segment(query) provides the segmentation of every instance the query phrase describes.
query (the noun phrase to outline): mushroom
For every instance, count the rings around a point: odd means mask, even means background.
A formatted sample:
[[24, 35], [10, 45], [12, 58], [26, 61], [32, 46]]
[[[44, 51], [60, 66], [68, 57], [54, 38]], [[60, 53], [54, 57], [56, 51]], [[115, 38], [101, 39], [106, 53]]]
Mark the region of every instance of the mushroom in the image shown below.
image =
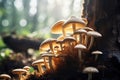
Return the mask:
[[98, 51], [94, 51], [91, 53], [95, 55], [95, 62], [97, 60], [98, 56], [98, 55], [103, 54], [102, 52], [97, 50]]
[[64, 37], [65, 35], [65, 33], [63, 29], [63, 25], [65, 21], [66, 20], [62, 20], [58, 21], [53, 25], [51, 29], [51, 33], [56, 34], [63, 34]]
[[[87, 39], [85, 39], [82, 37], [87, 36], [86, 33], [87, 35], [87, 31], [83, 29], [78, 29], [80, 30], [76, 30], [74, 33], [75, 35], [78, 34], [79, 36], [79, 42], [77, 43], [82, 43], [80, 44], [84, 43], [84, 40], [86, 40], [85, 42], [87, 43]], [[88, 37], [84, 37], [86, 38]]]
[[77, 44], [75, 47], [77, 50], [78, 48], [78, 54], [80, 62], [82, 62], [82, 55], [81, 51], [82, 49], [86, 49], [86, 46], [85, 46], [81, 44]]
[[19, 80], [24, 80], [25, 79], [23, 75], [25, 73], [26, 73], [28, 72], [24, 69], [16, 69], [12, 70], [13, 75], [14, 74], [17, 74], [19, 76]]
[[90, 39], [91, 39], [89, 44], [88, 47], [88, 51], [92, 46], [94, 41], [94, 37], [101, 37], [103, 36], [99, 33], [95, 31], [89, 31], [88, 30], [87, 35], [91, 37]]
[[97, 68], [93, 67], [87, 67], [83, 69], [83, 73], [87, 73], [88, 75], [88, 80], [92, 80], [92, 74], [94, 73], [98, 73], [99, 72]]
[[81, 19], [74, 16], [70, 17], [63, 25], [63, 30], [69, 30], [69, 32], [71, 28], [72, 29], [72, 33], [76, 32], [74, 31], [81, 28], [82, 28], [86, 26], [86, 23]]
[[[47, 53], [45, 54], [40, 55], [43, 57], [44, 57], [45, 62], [46, 62], [46, 59], [45, 58], [48, 57], [48, 61], [50, 69], [53, 71], [54, 69], [53, 68], [52, 61], [52, 57], [55, 57], [55, 54]], [[48, 66], [47, 65], [47, 67], [48, 67]]]
[[7, 74], [0, 74], [0, 79], [5, 80], [7, 80], [12, 79], [10, 78], [12, 77]]
[[71, 49], [72, 43], [77, 41], [76, 40], [74, 37], [68, 36], [70, 37], [65, 37], [63, 41], [65, 45], [66, 46], [70, 47], [70, 51]]
[[46, 50], [50, 49], [52, 52], [53, 54], [54, 52], [53, 46], [54, 47], [53, 45], [56, 44], [56, 39], [52, 38], [50, 38], [45, 40], [41, 43], [40, 48], [40, 50]]
[[[61, 51], [63, 50], [63, 46], [64, 44], [63, 39], [64, 41], [65, 37], [66, 36], [60, 35], [57, 39], [56, 43], [60, 45]], [[68, 36], [67, 34], [66, 38]]]
[[30, 69], [32, 69], [28, 66], [24, 66], [23, 69], [25, 69], [27, 71], [26, 76], [29, 76], [30, 74]]
[[31, 64], [34, 66], [37, 66], [38, 68], [38, 72], [41, 76], [43, 72], [44, 72], [42, 66], [43, 63], [44, 65], [44, 60], [42, 59], [40, 59], [35, 61]]

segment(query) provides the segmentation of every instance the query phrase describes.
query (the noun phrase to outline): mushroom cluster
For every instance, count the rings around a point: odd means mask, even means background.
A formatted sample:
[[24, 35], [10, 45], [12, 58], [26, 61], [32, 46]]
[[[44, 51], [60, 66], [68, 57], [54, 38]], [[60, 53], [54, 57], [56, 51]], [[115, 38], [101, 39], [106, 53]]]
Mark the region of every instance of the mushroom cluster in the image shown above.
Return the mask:
[[[83, 63], [85, 63], [86, 54], [87, 56], [86, 52], [90, 50], [93, 44], [94, 40], [94, 38], [101, 37], [103, 36], [98, 32], [89, 27], [86, 27], [88, 22], [87, 23], [87, 19], [83, 18], [78, 18], [74, 16], [73, 16], [66, 20], [61, 20], [55, 23], [51, 28], [51, 33], [56, 34], [60, 34], [60, 36], [59, 37], [55, 39], [56, 38], [49, 38], [43, 41], [40, 45], [39, 49], [41, 53], [41, 59], [39, 59], [35, 61], [33, 61], [32, 66], [36, 66], [37, 68], [38, 69], [33, 72], [35, 73], [30, 73], [30, 67], [28, 66], [26, 66], [20, 69], [15, 69], [11, 72], [14, 74], [17, 74], [19, 76], [18, 79], [19, 80], [26, 80], [31, 74], [39, 76], [41, 76], [48, 71], [52, 71], [53, 72], [58, 68], [61, 63], [64, 65], [66, 58], [68, 59], [70, 59], [66, 57], [69, 56], [75, 57], [74, 58], [75, 60], [76, 58], [79, 63], [78, 67], [80, 68], [79, 71], [83, 73], [88, 73], [88, 80], [91, 80], [92, 78], [92, 73], [96, 73], [99, 72], [98, 69], [93, 66], [82, 66]], [[99, 53], [100, 54], [102, 54], [102, 52], [97, 50], [92, 52], [91, 51], [91, 55], [93, 54], [95, 58], [94, 61], [97, 61]], [[1, 74], [0, 77], [6, 80], [11, 78], [10, 76], [4, 75]]]

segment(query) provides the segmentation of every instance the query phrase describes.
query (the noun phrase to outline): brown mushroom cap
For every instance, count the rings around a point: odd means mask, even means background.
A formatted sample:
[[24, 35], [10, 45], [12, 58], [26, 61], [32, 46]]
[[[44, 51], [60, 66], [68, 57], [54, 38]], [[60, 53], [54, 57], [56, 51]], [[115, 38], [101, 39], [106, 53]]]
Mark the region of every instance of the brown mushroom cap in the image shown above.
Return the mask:
[[61, 20], [57, 22], [52, 26], [51, 31], [51, 33], [56, 34], [62, 34], [63, 33], [62, 30], [63, 27], [62, 27], [65, 21], [66, 20]]
[[83, 73], [98, 73], [99, 72], [97, 68], [93, 67], [87, 67], [83, 69]]
[[7, 74], [2, 74], [1, 73], [0, 78], [5, 79], [11, 79], [11, 77]]
[[102, 52], [97, 50], [98, 51], [93, 51], [92, 54], [104, 54]]
[[11, 71], [13, 72], [11, 73], [16, 74], [22, 74], [28, 72], [24, 69], [15, 69]]

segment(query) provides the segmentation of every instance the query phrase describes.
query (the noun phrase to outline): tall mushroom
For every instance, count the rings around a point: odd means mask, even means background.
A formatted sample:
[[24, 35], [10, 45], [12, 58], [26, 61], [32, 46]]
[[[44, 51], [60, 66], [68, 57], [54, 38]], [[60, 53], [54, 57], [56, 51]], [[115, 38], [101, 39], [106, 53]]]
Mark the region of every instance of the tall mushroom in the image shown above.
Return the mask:
[[86, 49], [86, 46], [85, 46], [81, 44], [77, 44], [75, 47], [77, 50], [78, 48], [78, 54], [80, 62], [82, 62], [82, 55], [81, 50]]
[[0, 74], [0, 80], [2, 79], [3, 80], [10, 80], [11, 78], [12, 77], [7, 74]]
[[40, 48], [40, 50], [46, 50], [50, 49], [52, 52], [53, 54], [54, 52], [54, 48], [53, 50], [54, 46], [52, 45], [56, 44], [56, 39], [52, 38], [50, 38], [45, 40], [41, 43]]
[[24, 76], [22, 75], [27, 72], [26, 70], [22, 69], [16, 69], [12, 70], [13, 75], [14, 74], [17, 74], [19, 76], [19, 80], [25, 80]]
[[91, 37], [90, 40], [89, 46], [88, 47], [88, 51], [92, 46], [94, 41], [94, 37], [101, 37], [103, 36], [99, 33], [95, 31], [89, 31], [88, 30], [87, 35]]
[[86, 23], [81, 19], [74, 16], [71, 17], [67, 20], [66, 21], [63, 25], [63, 30], [68, 30], [72, 29], [72, 33], [76, 32], [74, 31], [81, 28], [82, 28], [86, 26]]
[[102, 52], [97, 50], [98, 51], [94, 51], [91, 53], [95, 55], [95, 62], [98, 58], [98, 55], [103, 54]]
[[83, 69], [83, 73], [87, 73], [88, 75], [88, 80], [92, 80], [92, 74], [94, 73], [98, 73], [99, 72], [97, 68], [93, 67], [87, 67]]

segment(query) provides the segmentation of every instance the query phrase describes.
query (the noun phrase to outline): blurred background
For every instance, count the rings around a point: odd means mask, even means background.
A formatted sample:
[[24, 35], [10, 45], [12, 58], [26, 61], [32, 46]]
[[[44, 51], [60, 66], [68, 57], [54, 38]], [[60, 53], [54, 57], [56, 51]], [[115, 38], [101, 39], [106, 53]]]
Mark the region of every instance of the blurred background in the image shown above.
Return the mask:
[[[31, 65], [31, 63], [39, 54], [39, 46], [42, 41], [47, 38], [51, 37], [55, 37], [57, 36], [52, 34], [51, 35], [50, 30], [53, 24], [59, 20], [67, 19], [71, 16], [76, 16], [81, 17], [82, 12], [83, 8], [82, 5], [83, 7], [84, 0], [0, 0], [0, 66], [2, 66], [0, 70], [0, 73], [8, 71], [7, 72], [9, 73], [13, 68], [17, 68], [22, 66], [25, 65], [29, 65], [29, 62]], [[31, 59], [29, 59], [25, 57], [29, 57]], [[8, 63], [11, 62], [10, 64]], [[10, 66], [12, 67], [7, 67]]]
[[7, 33], [15, 31], [17, 34], [30, 36], [30, 37], [34, 36], [43, 37], [50, 37], [50, 27], [57, 21], [62, 19], [66, 19], [72, 15], [79, 16], [81, 15], [82, 4], [84, 0], [0, 0], [0, 33]]

